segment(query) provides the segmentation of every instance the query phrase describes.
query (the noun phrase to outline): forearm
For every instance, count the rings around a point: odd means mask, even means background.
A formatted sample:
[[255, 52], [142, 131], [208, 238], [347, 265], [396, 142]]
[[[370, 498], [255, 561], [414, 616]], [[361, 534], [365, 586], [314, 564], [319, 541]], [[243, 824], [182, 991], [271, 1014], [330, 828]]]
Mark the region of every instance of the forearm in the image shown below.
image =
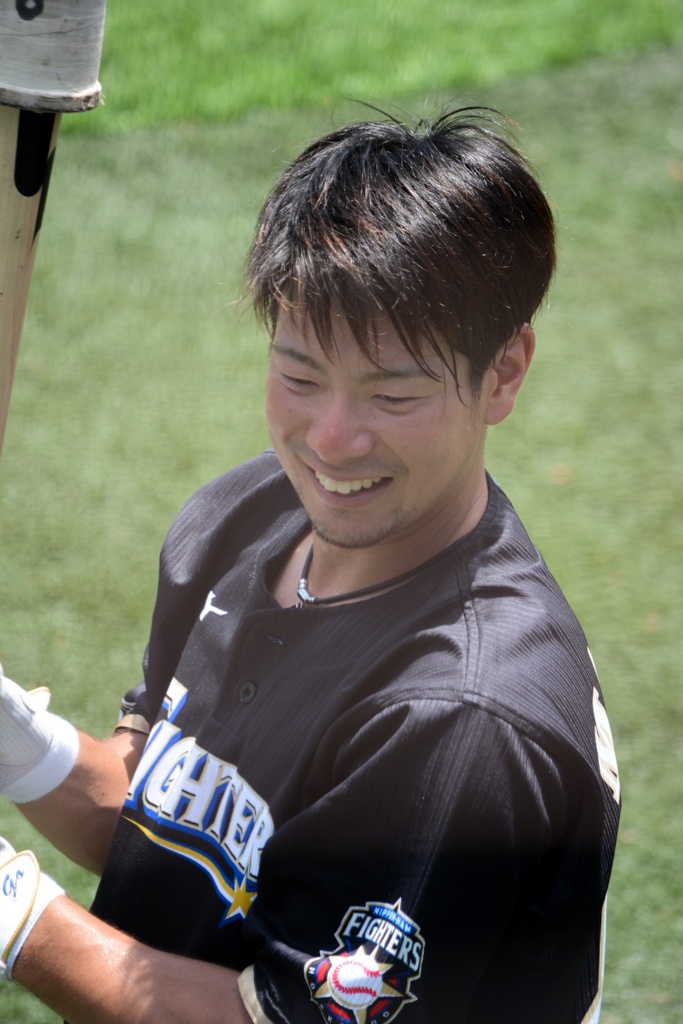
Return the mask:
[[144, 747], [145, 735], [125, 730], [106, 740], [96, 740], [78, 731], [66, 720], [48, 710], [50, 695], [48, 688], [27, 691], [4, 675], [0, 665], [0, 794], [15, 803], [36, 828], [71, 859], [95, 872], [102, 872], [128, 786]]
[[230, 969], [154, 950], [111, 928], [65, 897], [60, 897], [49, 905], [28, 937], [14, 966], [12, 977], [72, 1024], [217, 1024], [251, 1024], [237, 989], [238, 973]]
[[80, 746], [77, 760], [71, 772], [59, 786], [40, 799], [16, 805], [40, 833], [69, 858], [94, 873], [100, 874], [106, 860], [121, 809], [129, 784], [142, 751], [146, 737], [138, 733], [121, 732], [106, 740], [97, 740], [83, 733], [79, 734]]

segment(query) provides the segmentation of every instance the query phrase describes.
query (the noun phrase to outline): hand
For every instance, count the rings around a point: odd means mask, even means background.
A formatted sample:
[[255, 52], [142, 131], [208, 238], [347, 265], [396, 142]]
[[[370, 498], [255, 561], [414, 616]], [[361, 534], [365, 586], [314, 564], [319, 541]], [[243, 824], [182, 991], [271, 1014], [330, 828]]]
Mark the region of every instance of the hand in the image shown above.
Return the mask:
[[49, 903], [65, 892], [48, 876], [42, 874], [34, 854], [29, 851], [17, 853], [7, 841], [0, 837], [0, 980], [11, 980], [14, 963], [28, 935]]
[[49, 792], [64, 780], [74, 765], [79, 749], [78, 733], [70, 724], [47, 710], [50, 697], [49, 689], [42, 688], [28, 692], [3, 675], [0, 665], [0, 794], [16, 802], [25, 802], [37, 799]]

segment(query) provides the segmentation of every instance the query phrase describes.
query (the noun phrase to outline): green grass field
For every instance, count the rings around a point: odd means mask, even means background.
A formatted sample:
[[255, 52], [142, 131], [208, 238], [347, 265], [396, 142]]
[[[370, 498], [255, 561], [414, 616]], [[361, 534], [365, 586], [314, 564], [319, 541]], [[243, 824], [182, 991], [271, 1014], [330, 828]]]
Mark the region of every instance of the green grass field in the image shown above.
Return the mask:
[[443, 0], [397, 3], [392, 0], [345, 0], [340, 5], [312, 0], [263, 0], [247, 10], [235, 0], [199, 7], [182, 0], [149, 3], [121, 0], [109, 4], [102, 69], [107, 105], [97, 116], [72, 120], [72, 128], [113, 132], [182, 121], [217, 120], [247, 115], [257, 110], [335, 104], [341, 96], [383, 101], [430, 95], [464, 85], [493, 83], [508, 75], [526, 75], [592, 58], [613, 59], [655, 45], [670, 45], [683, 41], [683, 21], [678, 0], [600, 0], [487, 0], [466, 4], [444, 4]]
[[[683, 366], [679, 353], [683, 307], [683, 16], [677, 3], [491, 2], [465, 8], [430, 3], [347, 3], [338, 11], [307, 3], [266, 3], [238, 20], [230, 3], [199, 16], [194, 5], [111, 3], [102, 72], [107, 105], [65, 124], [48, 201], [0, 471], [0, 656], [9, 674], [27, 686], [49, 683], [55, 709], [96, 734], [110, 731], [120, 694], [138, 677], [153, 599], [159, 546], [176, 509], [197, 486], [267, 445], [261, 394], [267, 342], [236, 303], [242, 261], [262, 198], [285, 164], [307, 141], [337, 122], [364, 115], [348, 96], [420, 113], [451, 101], [493, 103], [512, 117], [555, 205], [560, 231], [560, 271], [548, 307], [537, 322], [538, 352], [514, 416], [490, 434], [490, 468], [510, 495], [584, 624], [601, 675], [620, 761], [625, 808], [612, 887], [602, 1024], [678, 1024], [683, 1018], [683, 883], [681, 639], [683, 528]], [[1, 806], [0, 826], [16, 844], [33, 844], [46, 868], [86, 903], [94, 882], [35, 837], [13, 807]], [[9, 1024], [48, 1024], [58, 1019], [25, 993], [9, 986], [0, 992], [0, 1020]]]

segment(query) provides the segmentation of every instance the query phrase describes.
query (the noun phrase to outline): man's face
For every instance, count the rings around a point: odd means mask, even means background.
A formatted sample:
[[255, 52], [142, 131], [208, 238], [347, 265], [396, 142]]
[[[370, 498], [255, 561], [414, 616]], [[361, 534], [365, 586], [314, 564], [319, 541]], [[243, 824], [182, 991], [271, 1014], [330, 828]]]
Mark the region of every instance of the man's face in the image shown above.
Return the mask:
[[322, 350], [314, 334], [296, 317], [282, 312], [274, 336], [266, 389], [266, 410], [272, 444], [310, 519], [315, 533], [327, 543], [342, 548], [366, 548], [382, 544], [395, 565], [438, 552], [466, 531], [463, 527], [486, 487], [482, 460], [486, 427], [480, 414], [480, 399], [473, 398], [467, 384], [467, 367], [464, 359], [458, 365], [461, 393], [435, 353], [425, 357], [440, 379], [429, 377], [404, 348], [388, 320], [378, 321], [378, 368], [361, 353], [345, 319], [340, 316], [335, 334], [336, 352], [331, 359]]

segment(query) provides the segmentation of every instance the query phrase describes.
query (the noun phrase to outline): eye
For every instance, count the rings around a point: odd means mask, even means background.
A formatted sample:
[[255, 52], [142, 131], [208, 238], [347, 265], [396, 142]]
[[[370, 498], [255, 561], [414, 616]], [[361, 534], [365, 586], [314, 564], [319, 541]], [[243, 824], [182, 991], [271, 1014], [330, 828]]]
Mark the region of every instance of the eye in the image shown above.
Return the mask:
[[309, 390], [317, 386], [315, 382], [309, 379], [300, 378], [284, 373], [280, 373], [284, 384], [291, 389], [299, 391]]
[[410, 395], [406, 396], [383, 394], [379, 394], [374, 396], [377, 401], [390, 407], [399, 408], [403, 406], [407, 406], [411, 403], [417, 402], [417, 396]]

